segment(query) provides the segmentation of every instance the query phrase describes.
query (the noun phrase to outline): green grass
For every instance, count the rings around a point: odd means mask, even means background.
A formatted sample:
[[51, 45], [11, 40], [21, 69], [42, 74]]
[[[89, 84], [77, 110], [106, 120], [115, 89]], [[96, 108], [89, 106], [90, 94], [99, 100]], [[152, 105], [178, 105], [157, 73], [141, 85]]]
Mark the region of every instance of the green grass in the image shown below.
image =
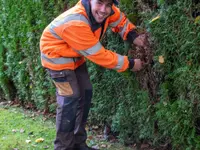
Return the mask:
[[[55, 120], [50, 119], [46, 120], [46, 118], [39, 114], [35, 112], [27, 111], [17, 107], [6, 107], [4, 108], [0, 106], [0, 150], [41, 150], [48, 149], [53, 150], [53, 143], [55, 136]], [[100, 140], [95, 136], [96, 132], [92, 131], [88, 132], [88, 137], [93, 138], [87, 140], [88, 145], [92, 146], [97, 145], [100, 147], [105, 144], [107, 148], [102, 148], [100, 149], [115, 150], [130, 150], [129, 148], [125, 147], [118, 143], [108, 143], [108, 142], [104, 140]], [[35, 142], [37, 138], [43, 138], [44, 140], [45, 141], [39, 143]], [[26, 140], [31, 140], [31, 142], [26, 144]]]
[[[30, 112], [23, 112], [23, 110], [17, 108], [13, 108], [9, 109], [0, 108], [0, 149], [3, 150], [11, 150], [15, 148], [21, 150], [38, 150], [46, 148], [51, 149], [53, 149], [53, 142], [55, 134], [54, 124], [50, 121], [45, 121], [43, 120], [45, 119], [40, 116], [34, 116], [36, 115]], [[44, 141], [40, 143], [36, 143], [35, 140], [39, 138], [43, 138], [45, 140]], [[26, 144], [26, 140], [31, 140], [31, 142]]]

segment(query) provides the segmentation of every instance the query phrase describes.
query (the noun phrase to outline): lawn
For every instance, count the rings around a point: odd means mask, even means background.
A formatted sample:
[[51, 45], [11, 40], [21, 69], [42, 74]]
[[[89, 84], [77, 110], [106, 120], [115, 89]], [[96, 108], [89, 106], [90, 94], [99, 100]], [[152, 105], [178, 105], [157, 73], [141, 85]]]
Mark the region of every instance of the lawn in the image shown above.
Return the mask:
[[[30, 112], [24, 111], [22, 109], [16, 108], [4, 109], [6, 108], [0, 108], [0, 149], [3, 150], [32, 150], [49, 149], [53, 149], [53, 142], [55, 134], [54, 125], [55, 124], [51, 121], [45, 121], [45, 118], [42, 117]], [[40, 138], [44, 138], [44, 141], [38, 142], [35, 141]]]
[[[48, 149], [53, 150], [53, 143], [55, 135], [55, 122], [54, 124], [55, 119], [48, 119], [36, 112], [27, 111], [17, 107], [0, 107], [0, 150], [41, 150]], [[129, 148], [125, 147], [118, 143], [109, 143], [106, 141], [96, 136], [94, 131], [88, 131], [88, 138], [87, 143], [89, 144], [87, 145], [100, 147], [100, 149], [115, 150], [130, 150]]]

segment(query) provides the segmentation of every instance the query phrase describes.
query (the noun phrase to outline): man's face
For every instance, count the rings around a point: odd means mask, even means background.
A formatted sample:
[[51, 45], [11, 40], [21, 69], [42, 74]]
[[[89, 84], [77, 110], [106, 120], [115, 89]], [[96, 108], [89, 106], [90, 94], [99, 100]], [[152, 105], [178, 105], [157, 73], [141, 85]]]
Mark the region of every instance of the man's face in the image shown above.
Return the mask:
[[92, 14], [96, 21], [96, 22], [101, 23], [105, 20], [103, 19], [106, 19], [111, 13], [112, 8], [113, 0], [90, 0], [91, 10]]

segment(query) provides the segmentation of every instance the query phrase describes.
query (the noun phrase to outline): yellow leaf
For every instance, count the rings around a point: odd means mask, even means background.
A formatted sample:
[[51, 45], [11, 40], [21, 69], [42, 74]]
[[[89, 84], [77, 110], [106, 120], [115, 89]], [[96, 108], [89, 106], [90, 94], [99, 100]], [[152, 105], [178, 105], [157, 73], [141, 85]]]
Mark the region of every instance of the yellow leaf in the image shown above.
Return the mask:
[[200, 16], [197, 16], [195, 19], [195, 24], [200, 23]]
[[43, 138], [39, 138], [34, 141], [37, 143], [39, 143], [44, 141], [44, 139]]
[[160, 17], [160, 15], [157, 16], [150, 21], [150, 23], [151, 23], [159, 19]]
[[163, 56], [159, 56], [159, 61], [162, 65], [164, 62], [164, 57]]

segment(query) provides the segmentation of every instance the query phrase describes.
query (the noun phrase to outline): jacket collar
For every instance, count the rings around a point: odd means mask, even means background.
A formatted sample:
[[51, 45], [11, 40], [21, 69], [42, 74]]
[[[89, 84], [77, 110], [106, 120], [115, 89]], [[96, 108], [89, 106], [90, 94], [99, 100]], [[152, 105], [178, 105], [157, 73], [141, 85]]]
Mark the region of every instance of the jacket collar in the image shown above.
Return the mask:
[[89, 0], [82, 0], [82, 4], [84, 7], [86, 11], [88, 17], [91, 24], [98, 24], [92, 14], [90, 6]]

